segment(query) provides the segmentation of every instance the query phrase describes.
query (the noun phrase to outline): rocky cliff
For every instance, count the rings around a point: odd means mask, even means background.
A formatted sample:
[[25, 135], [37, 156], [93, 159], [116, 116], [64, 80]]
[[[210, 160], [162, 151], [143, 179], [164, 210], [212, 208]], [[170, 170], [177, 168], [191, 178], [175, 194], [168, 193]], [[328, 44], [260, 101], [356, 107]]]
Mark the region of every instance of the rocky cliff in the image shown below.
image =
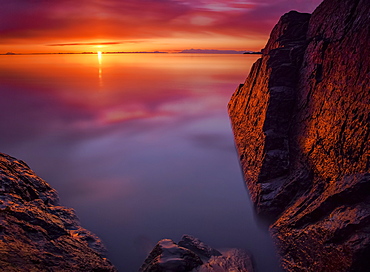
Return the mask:
[[239, 86], [233, 95], [229, 104], [229, 111], [241, 164], [249, 191], [258, 213], [272, 218], [271, 231], [275, 239], [282, 257], [282, 267], [288, 271], [368, 271], [370, 257], [370, 153], [369, 149], [370, 95], [370, 2], [366, 0], [324, 0], [312, 15], [290, 12], [283, 16], [273, 30], [261, 58], [254, 65], [245, 83]]
[[1, 181], [0, 194], [0, 270], [9, 272], [23, 271], [106, 271], [112, 272], [116, 270], [104, 256], [104, 247], [97, 236], [80, 226], [77, 218], [73, 210], [60, 206], [56, 191], [34, 173], [24, 162], [0, 153], [0, 177]]

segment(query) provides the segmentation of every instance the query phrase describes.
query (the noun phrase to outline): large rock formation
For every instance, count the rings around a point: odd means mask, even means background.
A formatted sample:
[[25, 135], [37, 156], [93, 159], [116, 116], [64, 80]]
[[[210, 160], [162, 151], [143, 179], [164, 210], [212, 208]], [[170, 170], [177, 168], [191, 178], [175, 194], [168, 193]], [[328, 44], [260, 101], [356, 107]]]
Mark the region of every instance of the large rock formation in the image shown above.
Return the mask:
[[26, 271], [101, 271], [112, 272], [116, 270], [104, 256], [104, 246], [97, 236], [80, 226], [77, 218], [73, 210], [60, 206], [56, 191], [34, 173], [24, 162], [0, 153], [0, 176], [1, 180], [0, 195], [0, 270], [9, 272]]
[[263, 57], [254, 64], [245, 83], [239, 87], [233, 95], [229, 105], [229, 111], [234, 131], [236, 144], [240, 155], [240, 160], [250, 194], [259, 211], [274, 213], [282, 211], [282, 205], [275, 205], [276, 200], [285, 201], [284, 197], [280, 199], [277, 195], [289, 172], [290, 163], [289, 140], [289, 132], [296, 96], [296, 86], [298, 78], [298, 73], [302, 60], [302, 56], [306, 43], [306, 34], [310, 14], [302, 14], [295, 12], [291, 12], [283, 16], [272, 32], [271, 37], [263, 51]]
[[284, 15], [275, 27], [260, 59], [255, 63], [245, 83], [237, 88], [229, 104], [229, 110], [241, 163], [247, 185], [258, 214], [273, 217], [271, 229], [282, 256], [282, 266], [288, 271], [368, 271], [370, 264], [370, 173], [369, 129], [370, 115], [370, 2], [366, 0], [325, 0], [311, 15], [291, 12]]

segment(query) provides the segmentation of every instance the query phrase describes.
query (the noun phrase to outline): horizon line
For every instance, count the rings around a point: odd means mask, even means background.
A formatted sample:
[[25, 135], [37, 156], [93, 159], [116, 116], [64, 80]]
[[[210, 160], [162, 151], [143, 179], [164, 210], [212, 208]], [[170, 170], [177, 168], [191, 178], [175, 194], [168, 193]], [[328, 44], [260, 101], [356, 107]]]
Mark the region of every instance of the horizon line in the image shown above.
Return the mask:
[[156, 54], [160, 53], [161, 54], [165, 53], [170, 54], [180, 54], [178, 53], [185, 54], [261, 54], [261, 51], [238, 50], [228, 50], [208, 49], [186, 49], [179, 51], [175, 50], [167, 51], [157, 51], [159, 50], [151, 51], [103, 51], [99, 50], [93, 51], [71, 52], [40, 52], [16, 53], [10, 51], [6, 53], [0, 53], [0, 55], [38, 55], [59, 54], [97, 54], [99, 51], [102, 54], [139, 54], [152, 53]]

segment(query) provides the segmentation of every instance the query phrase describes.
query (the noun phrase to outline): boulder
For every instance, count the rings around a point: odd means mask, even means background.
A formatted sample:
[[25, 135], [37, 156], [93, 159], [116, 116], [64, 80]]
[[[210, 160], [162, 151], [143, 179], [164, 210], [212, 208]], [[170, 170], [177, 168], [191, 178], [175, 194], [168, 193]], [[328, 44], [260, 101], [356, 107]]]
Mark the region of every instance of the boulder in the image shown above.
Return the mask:
[[141, 267], [139, 271], [142, 272], [163, 272], [180, 271], [178, 272], [192, 271], [196, 267], [200, 266], [203, 263], [200, 257], [190, 250], [180, 246], [170, 239], [164, 239], [159, 241], [147, 258], [144, 263]]
[[154, 248], [150, 253], [139, 270], [141, 272], [179, 272], [183, 271], [204, 272], [229, 272], [227, 271], [254, 272], [251, 257], [247, 251], [239, 249], [231, 249], [221, 252], [212, 248], [201, 241], [199, 239], [189, 235], [183, 235], [182, 240], [176, 244], [172, 239], [164, 239], [158, 242]]

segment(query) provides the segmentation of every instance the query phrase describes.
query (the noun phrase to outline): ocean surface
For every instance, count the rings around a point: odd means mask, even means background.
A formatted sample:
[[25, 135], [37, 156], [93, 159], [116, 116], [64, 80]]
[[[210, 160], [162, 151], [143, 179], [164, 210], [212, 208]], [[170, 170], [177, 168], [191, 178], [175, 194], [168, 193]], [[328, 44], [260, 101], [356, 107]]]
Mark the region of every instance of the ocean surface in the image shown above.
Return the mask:
[[237, 247], [252, 252], [259, 272], [278, 271], [276, 253], [271, 239], [266, 228], [257, 223], [242, 177], [227, 111], [227, 103], [239, 83], [243, 83], [252, 64], [259, 56], [252, 55], [151, 54], [96, 54], [90, 55], [28, 55], [0, 56], [0, 106], [1, 110], [0, 127], [0, 151], [25, 161], [40, 176], [58, 191], [62, 204], [75, 209], [83, 226], [97, 234], [104, 242], [108, 250], [108, 257], [121, 272], [137, 271], [149, 252], [159, 239], [168, 238], [178, 242], [183, 234], [193, 235], [213, 247], [219, 249]]

